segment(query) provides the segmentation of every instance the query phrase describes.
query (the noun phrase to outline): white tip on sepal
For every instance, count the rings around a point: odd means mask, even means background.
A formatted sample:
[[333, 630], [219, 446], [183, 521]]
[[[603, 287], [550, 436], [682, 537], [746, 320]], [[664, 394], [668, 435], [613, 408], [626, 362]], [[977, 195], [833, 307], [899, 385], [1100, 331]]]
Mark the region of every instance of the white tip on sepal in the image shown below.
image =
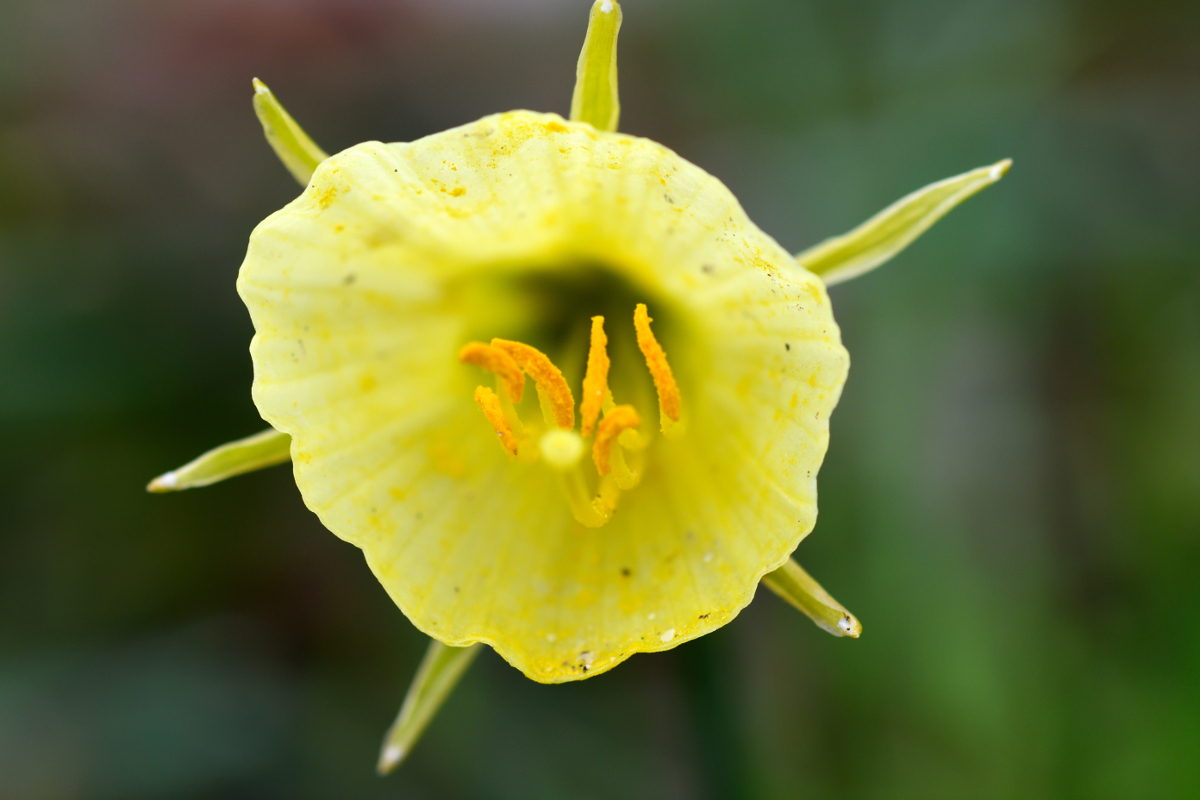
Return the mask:
[[406, 753], [402, 748], [392, 745], [384, 747], [376, 770], [381, 774], [387, 774], [396, 768], [404, 759]]
[[222, 445], [207, 452], [185, 465], [155, 478], [146, 488], [151, 492], [165, 492], [205, 486], [237, 475], [286, 462], [291, 458], [291, 436], [272, 428], [258, 434]]
[[178, 477], [176, 471], [170, 471], [152, 480], [146, 489], [151, 492], [162, 492], [172, 490], [176, 488], [178, 481]]
[[848, 233], [833, 237], [797, 255], [800, 265], [817, 275], [829, 286], [854, 278], [872, 270], [894, 257], [951, 210], [981, 190], [995, 183], [1006, 174], [1012, 164], [1011, 158], [992, 164], [926, 186], [900, 199]]
[[621, 6], [614, 0], [596, 0], [591, 9], [588, 28], [577, 66], [577, 77], [571, 105], [570, 120], [589, 123], [601, 131], [617, 131], [620, 111], [617, 68], [617, 40], [622, 21]]
[[830, 595], [792, 558], [781, 567], [764, 576], [762, 581], [765, 586], [805, 614], [822, 629], [835, 636], [842, 637], [858, 638], [862, 631], [862, 626], [856, 618]]
[[284, 165], [293, 175], [301, 185], [306, 186], [317, 166], [329, 156], [313, 141], [283, 107], [271, 91], [261, 80], [254, 78], [252, 82], [254, 89], [253, 106], [263, 128], [266, 139]]
[[380, 775], [390, 773], [407, 757], [426, 728], [483, 646], [475, 644], [464, 647], [452, 647], [432, 639], [408, 691], [398, 716], [386, 735], [377, 766]]

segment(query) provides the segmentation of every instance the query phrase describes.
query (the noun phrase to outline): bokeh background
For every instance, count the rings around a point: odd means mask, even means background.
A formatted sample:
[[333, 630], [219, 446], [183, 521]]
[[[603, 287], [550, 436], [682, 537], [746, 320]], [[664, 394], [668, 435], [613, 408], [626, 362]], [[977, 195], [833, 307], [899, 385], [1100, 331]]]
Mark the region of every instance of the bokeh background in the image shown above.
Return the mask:
[[767, 592], [719, 633], [576, 685], [532, 684], [490, 652], [478, 661], [400, 773], [382, 780], [372, 772], [378, 747], [425, 645], [372, 578], [358, 552], [320, 528], [282, 467], [173, 497], [144, 494], [146, 480], [213, 445], [263, 428], [250, 401], [249, 321], [233, 285], [251, 227], [299, 191], [267, 147], [250, 106], [252, 76], [263, 78], [319, 143], [332, 152], [365, 139], [409, 140], [504, 109], [567, 110], [589, 2], [576, 0], [5, 0], [0, 4], [0, 797], [11, 800], [74, 798], [1162, 798], [1200, 797], [1200, 47], [1200, 6], [1187, 0], [1042, 0], [626, 0], [621, 50], [623, 130], [658, 139], [727, 182], [759, 225], [793, 251], [847, 229], [901, 195], [934, 180], [1011, 155], [1016, 166], [1005, 180], [960, 208], [885, 269], [831, 291], [853, 364], [821, 478], [821, 522], [796, 554], [866, 625], [860, 641], [834, 640]]

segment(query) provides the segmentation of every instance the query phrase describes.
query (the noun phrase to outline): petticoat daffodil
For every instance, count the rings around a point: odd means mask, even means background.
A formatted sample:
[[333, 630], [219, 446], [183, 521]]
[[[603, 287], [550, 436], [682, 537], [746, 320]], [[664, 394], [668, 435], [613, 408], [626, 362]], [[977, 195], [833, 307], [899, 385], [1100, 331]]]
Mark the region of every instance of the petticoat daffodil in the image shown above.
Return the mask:
[[536, 682], [559, 682], [599, 675], [635, 653], [668, 649], [725, 625], [751, 601], [761, 580], [835, 635], [857, 636], [861, 628], [790, 556], [817, 521], [817, 476], [849, 365], [825, 286], [882, 264], [954, 206], [1002, 176], [1008, 161], [944, 181], [903, 199], [854, 231], [793, 257], [750, 221], [733, 195], [718, 180], [656, 142], [617, 133], [617, 2], [597, 0], [581, 56], [570, 119], [525, 111], [500, 114], [410, 143], [367, 142], [326, 157], [257, 80], [255, 106], [273, 148], [306, 189], [254, 230], [237, 285], [253, 319], [254, 402], [273, 430], [218, 449], [150, 484], [156, 490], [187, 488], [290, 459], [304, 501], [332, 532], [362, 549], [373, 572], [409, 620], [435, 640], [385, 746], [381, 770], [398, 764], [483, 642]]

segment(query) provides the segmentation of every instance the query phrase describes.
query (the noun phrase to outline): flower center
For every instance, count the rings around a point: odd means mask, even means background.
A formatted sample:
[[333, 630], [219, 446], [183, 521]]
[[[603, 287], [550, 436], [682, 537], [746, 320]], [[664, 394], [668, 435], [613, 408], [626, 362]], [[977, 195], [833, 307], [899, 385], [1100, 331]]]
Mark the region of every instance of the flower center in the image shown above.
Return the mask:
[[[490, 343], [470, 342], [459, 349], [458, 360], [491, 372], [495, 376], [496, 390], [480, 385], [475, 390], [474, 400], [496, 433], [499, 443], [512, 458], [528, 462], [542, 462], [560, 474], [564, 495], [577, 521], [588, 527], [601, 527], [612, 517], [622, 492], [637, 486], [653, 432], [642, 430], [641, 417], [633, 405], [615, 403], [608, 381], [610, 366], [603, 316], [591, 317], [590, 343], [580, 405], [580, 431], [575, 431], [575, 402], [571, 389], [559, 368], [541, 351], [525, 343], [495, 338]], [[670, 439], [682, 434], [680, 393], [665, 353], [651, 329], [647, 306], [638, 303], [633, 316], [636, 339], [657, 392], [661, 433]], [[526, 376], [534, 382], [541, 407], [542, 422], [523, 423], [515, 407], [523, 399]], [[590, 438], [594, 478], [585, 466], [583, 458]]]

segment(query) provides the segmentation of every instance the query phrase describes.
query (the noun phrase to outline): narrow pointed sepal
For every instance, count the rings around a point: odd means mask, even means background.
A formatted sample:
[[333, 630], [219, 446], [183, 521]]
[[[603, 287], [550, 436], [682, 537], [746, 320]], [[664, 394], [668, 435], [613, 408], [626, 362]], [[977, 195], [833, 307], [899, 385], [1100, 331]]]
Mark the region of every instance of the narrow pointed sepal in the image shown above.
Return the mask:
[[318, 147], [282, 106], [267, 86], [255, 77], [253, 81], [255, 92], [253, 100], [254, 109], [262, 125], [268, 142], [285, 166], [302, 185], [306, 187], [317, 166], [329, 156]]
[[426, 728], [467, 669], [482, 649], [481, 643], [463, 647], [450, 647], [436, 640], [432, 640], [406, 696], [396, 720], [386, 734], [377, 767], [379, 774], [384, 775], [390, 773], [404, 761]]
[[155, 478], [146, 488], [151, 492], [169, 492], [208, 485], [237, 475], [290, 461], [291, 436], [271, 428], [258, 434], [220, 446], [205, 453], [186, 465]]
[[952, 209], [976, 193], [998, 181], [1008, 170], [1012, 162], [1008, 158], [993, 165], [973, 170], [929, 185], [899, 200], [850, 232], [829, 239], [795, 256], [802, 266], [821, 277], [828, 286], [843, 282], [872, 270], [890, 260]]
[[764, 576], [762, 582], [773, 592], [804, 613], [825, 631], [839, 637], [858, 638], [863, 628], [857, 619], [822, 588], [794, 559], [790, 559], [784, 566]]
[[591, 10], [588, 30], [577, 66], [577, 77], [569, 119], [589, 123], [599, 130], [617, 131], [620, 112], [618, 93], [617, 40], [622, 20], [622, 11], [617, 0], [596, 0]]

